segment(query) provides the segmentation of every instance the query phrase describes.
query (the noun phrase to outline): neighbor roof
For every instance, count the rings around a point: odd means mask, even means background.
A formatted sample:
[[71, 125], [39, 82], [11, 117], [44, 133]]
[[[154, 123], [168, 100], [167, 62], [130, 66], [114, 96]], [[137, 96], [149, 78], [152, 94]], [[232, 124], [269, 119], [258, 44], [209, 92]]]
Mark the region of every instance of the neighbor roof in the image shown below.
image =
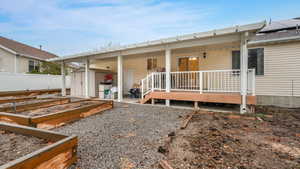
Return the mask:
[[119, 46], [119, 47], [102, 50], [90, 51], [62, 57], [51, 59], [48, 61], [59, 61], [70, 60], [72, 59], [85, 57], [93, 55], [104, 54], [114, 52], [118, 52], [125, 51], [131, 49], [136, 49], [140, 48], [153, 46], [158, 45], [164, 45], [185, 41], [199, 39], [208, 38], [216, 36], [226, 35], [231, 34], [244, 32], [251, 31], [255, 31], [259, 30], [263, 27], [265, 26], [265, 21], [261, 22], [244, 25], [239, 25], [222, 29], [217, 29], [205, 32], [202, 32], [190, 34], [179, 36], [150, 41], [123, 46]]
[[9, 51], [22, 56], [31, 58], [39, 60], [46, 60], [52, 58], [54, 58], [59, 57], [51, 53], [35, 48], [27, 45], [10, 39], [0, 36], [0, 48], [3, 48]]

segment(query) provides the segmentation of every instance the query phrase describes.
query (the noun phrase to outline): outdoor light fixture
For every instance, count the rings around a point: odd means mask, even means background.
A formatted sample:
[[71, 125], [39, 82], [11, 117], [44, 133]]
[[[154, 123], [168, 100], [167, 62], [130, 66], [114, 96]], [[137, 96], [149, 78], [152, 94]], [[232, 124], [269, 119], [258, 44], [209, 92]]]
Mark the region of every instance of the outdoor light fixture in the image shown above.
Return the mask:
[[189, 60], [197, 60], [197, 57], [190, 57]]
[[203, 58], [206, 59], [206, 52], [203, 53]]

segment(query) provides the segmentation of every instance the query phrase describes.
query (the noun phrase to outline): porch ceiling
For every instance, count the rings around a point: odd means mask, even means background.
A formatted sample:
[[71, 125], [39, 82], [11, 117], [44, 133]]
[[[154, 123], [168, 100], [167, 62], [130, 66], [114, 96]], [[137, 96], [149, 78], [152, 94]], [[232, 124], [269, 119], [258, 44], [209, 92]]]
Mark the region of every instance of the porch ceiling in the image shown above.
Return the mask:
[[151, 41], [114, 48], [103, 50], [98, 51], [86, 52], [68, 56], [52, 59], [48, 59], [51, 61], [62, 62], [60, 61], [70, 62], [87, 57], [92, 58], [90, 59], [115, 57], [121, 55], [131, 55], [165, 50], [166, 48], [173, 49], [185, 48], [199, 46], [217, 44], [235, 42], [240, 40], [240, 33], [245, 32], [251, 32], [249, 33], [255, 32], [260, 29], [264, 27], [265, 21], [261, 22], [246, 25], [230, 27], [228, 28], [214, 30], [206, 32], [197, 33], [180, 36]]

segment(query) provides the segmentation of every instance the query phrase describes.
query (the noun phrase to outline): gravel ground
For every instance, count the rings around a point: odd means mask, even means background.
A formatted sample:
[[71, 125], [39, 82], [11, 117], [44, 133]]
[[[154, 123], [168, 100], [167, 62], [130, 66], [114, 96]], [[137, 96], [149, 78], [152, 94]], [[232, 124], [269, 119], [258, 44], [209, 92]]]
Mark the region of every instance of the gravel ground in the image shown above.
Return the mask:
[[70, 168], [91, 169], [95, 168], [112, 169], [132, 169], [136, 168], [143, 169], [155, 168], [157, 161], [163, 158], [163, 155], [157, 152], [158, 147], [163, 144], [163, 137], [169, 133], [176, 130], [179, 126], [181, 121], [181, 116], [192, 111], [193, 110], [178, 109], [162, 107], [143, 105], [125, 104], [115, 103], [114, 109], [106, 111], [104, 113], [92, 116], [54, 130], [67, 134], [76, 134], [79, 138], [79, 145], [78, 150], [79, 162]]

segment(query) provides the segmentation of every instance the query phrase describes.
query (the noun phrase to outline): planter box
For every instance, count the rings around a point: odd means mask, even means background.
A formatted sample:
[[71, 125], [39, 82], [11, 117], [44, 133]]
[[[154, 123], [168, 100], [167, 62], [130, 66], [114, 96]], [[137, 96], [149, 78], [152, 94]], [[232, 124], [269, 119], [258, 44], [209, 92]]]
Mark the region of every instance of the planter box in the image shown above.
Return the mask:
[[106, 110], [114, 108], [113, 107], [113, 101], [103, 101], [87, 100], [83, 100], [81, 101], [73, 102], [68, 104], [60, 105], [63, 106], [67, 106], [74, 103], [85, 102], [90, 101], [93, 103], [92, 104], [80, 106], [80, 107], [73, 108], [60, 111], [54, 111], [49, 113], [45, 113], [44, 115], [33, 116], [16, 114], [12, 113], [0, 113], [0, 120], [12, 123], [15, 123], [28, 126], [46, 129], [49, 129], [64, 125], [70, 122], [96, 114]]
[[67, 168], [73, 163], [77, 161], [77, 147], [78, 141], [77, 136], [68, 136], [55, 132], [29, 127], [19, 125], [11, 124], [0, 122], [0, 130], [28, 136], [35, 137], [39, 138], [51, 143], [51, 144], [44, 147], [38, 150], [0, 166], [0, 169], [22, 169], [20, 168], [29, 169], [56, 169]]
[[48, 107], [55, 105], [68, 103], [70, 102], [70, 98], [58, 98], [54, 99], [48, 98], [50, 99], [36, 99], [34, 100], [39, 102], [37, 102], [21, 104], [15, 106], [11, 105], [2, 107], [0, 107], [0, 112], [18, 112], [32, 110], [41, 108]]

